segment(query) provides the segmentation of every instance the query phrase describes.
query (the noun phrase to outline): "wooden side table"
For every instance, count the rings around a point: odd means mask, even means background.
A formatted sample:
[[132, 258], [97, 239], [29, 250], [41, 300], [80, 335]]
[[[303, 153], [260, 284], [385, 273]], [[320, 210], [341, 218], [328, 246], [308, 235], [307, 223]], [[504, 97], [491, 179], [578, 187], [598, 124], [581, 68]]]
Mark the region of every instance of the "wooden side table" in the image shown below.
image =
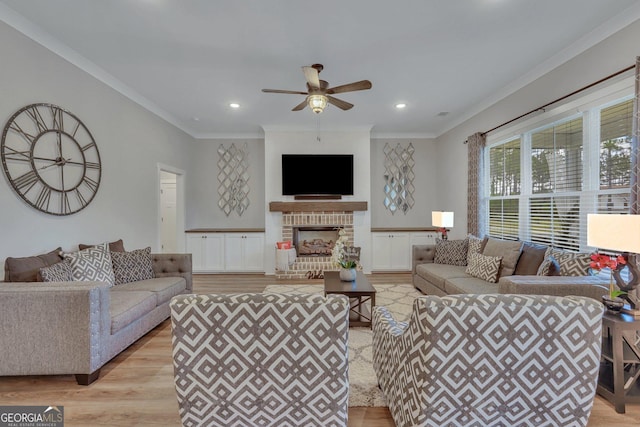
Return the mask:
[[366, 277], [362, 272], [358, 271], [356, 276], [356, 280], [352, 282], [345, 282], [340, 280], [338, 271], [324, 271], [324, 291], [325, 295], [332, 294], [341, 294], [349, 297], [350, 303], [350, 312], [349, 327], [372, 327], [372, 311], [375, 304], [375, 300], [376, 290], [368, 281]]
[[627, 314], [613, 314], [606, 312], [603, 317], [603, 337], [601, 366], [597, 389], [597, 393], [615, 405], [616, 412], [625, 414], [625, 403], [640, 403], [640, 349], [638, 345], [636, 335], [640, 328], [640, 319]]

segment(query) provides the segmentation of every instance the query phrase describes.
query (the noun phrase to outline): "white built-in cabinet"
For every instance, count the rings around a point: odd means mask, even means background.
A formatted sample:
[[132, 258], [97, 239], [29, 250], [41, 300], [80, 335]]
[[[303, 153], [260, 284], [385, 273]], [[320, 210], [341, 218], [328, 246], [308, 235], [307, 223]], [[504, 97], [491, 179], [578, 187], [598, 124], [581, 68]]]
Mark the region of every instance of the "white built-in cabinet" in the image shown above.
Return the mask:
[[212, 232], [194, 233], [188, 232], [186, 236], [186, 251], [192, 254], [192, 268], [194, 273], [243, 272], [264, 272], [264, 232]]
[[192, 254], [192, 268], [193, 272], [213, 272], [224, 271], [224, 234], [218, 233], [187, 233], [186, 242], [186, 252]]
[[224, 253], [225, 265], [225, 271], [230, 272], [264, 272], [264, 233], [225, 233], [225, 249]]
[[383, 232], [372, 232], [372, 271], [410, 271], [412, 258], [412, 245], [418, 245], [435, 244], [436, 232], [424, 231], [417, 231], [413, 232], [405, 231], [385, 231]]

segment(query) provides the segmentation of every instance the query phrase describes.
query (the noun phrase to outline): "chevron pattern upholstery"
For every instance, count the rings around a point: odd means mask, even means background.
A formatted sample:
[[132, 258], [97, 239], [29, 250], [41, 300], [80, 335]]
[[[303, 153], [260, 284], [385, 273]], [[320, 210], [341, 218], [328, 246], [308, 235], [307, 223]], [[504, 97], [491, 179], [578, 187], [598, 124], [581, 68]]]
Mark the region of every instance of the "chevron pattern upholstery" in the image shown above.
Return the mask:
[[423, 296], [414, 300], [413, 311], [407, 322], [396, 322], [384, 307], [375, 307], [373, 315], [373, 346], [374, 368], [396, 426], [586, 426], [595, 394], [600, 361], [602, 304], [590, 298], [489, 294], [485, 295], [453, 295], [445, 297]]
[[174, 297], [171, 302], [172, 338], [175, 381], [180, 415], [184, 426], [346, 426], [348, 414], [348, 299], [341, 295], [232, 294], [228, 295], [183, 295]]

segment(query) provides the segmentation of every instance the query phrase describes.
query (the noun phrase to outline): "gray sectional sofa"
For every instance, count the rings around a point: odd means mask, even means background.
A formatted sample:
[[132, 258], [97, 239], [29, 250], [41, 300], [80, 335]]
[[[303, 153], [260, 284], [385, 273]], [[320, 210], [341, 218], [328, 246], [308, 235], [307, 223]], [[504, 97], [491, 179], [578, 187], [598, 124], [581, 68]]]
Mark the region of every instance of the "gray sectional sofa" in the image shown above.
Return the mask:
[[192, 269], [191, 254], [152, 254], [153, 278], [109, 287], [105, 282], [0, 282], [0, 376], [31, 375], [52, 375], [75, 374], [78, 384], [87, 385], [97, 379], [102, 366], [170, 316], [169, 302], [173, 296], [192, 292]]
[[[527, 294], [565, 296], [573, 295], [589, 297], [600, 301], [602, 296], [608, 293], [608, 282], [598, 277], [589, 275], [577, 276], [560, 276], [556, 262], [547, 275], [537, 275], [536, 273], [545, 258], [546, 247], [535, 244], [519, 242], [510, 242], [520, 244], [519, 250], [514, 250], [513, 246], [502, 255], [494, 252], [490, 255], [501, 255], [507, 266], [503, 266], [498, 280], [494, 283], [478, 278], [466, 273], [467, 265], [452, 265], [435, 262], [436, 245], [413, 245], [412, 264], [413, 285], [424, 294], [440, 296], [452, 294], [485, 294], [489, 293], [512, 294]], [[494, 247], [498, 247], [503, 243], [498, 243]]]

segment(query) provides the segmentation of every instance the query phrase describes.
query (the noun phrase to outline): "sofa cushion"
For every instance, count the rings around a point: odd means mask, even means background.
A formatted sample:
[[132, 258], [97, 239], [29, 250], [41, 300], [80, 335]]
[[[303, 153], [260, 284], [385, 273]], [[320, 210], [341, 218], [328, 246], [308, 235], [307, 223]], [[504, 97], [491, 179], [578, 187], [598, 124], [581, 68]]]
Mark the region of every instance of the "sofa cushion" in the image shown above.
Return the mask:
[[5, 261], [5, 271], [4, 282], [31, 282], [42, 281], [38, 274], [40, 269], [54, 264], [59, 262], [63, 259], [60, 255], [62, 248], [59, 247], [48, 253], [35, 256], [14, 258], [15, 257], [7, 257]]
[[476, 253], [471, 254], [469, 263], [465, 271], [468, 274], [477, 278], [493, 283], [497, 282], [499, 272], [501, 264], [501, 257], [492, 257]]
[[[109, 247], [110, 252], [124, 252], [125, 250], [123, 245], [123, 241], [124, 240], [120, 239], [119, 240], [112, 242], [108, 243]], [[78, 246], [80, 251], [81, 250], [88, 249], [88, 248], [96, 246], [96, 245], [79, 244]]]
[[545, 254], [548, 246], [527, 242], [523, 242], [522, 252], [516, 266], [514, 273], [514, 275], [537, 275], [538, 270], [545, 258]]
[[465, 266], [467, 262], [468, 243], [468, 239], [456, 240], [446, 240], [436, 239], [434, 263], [440, 264], [444, 264], [461, 266]]
[[119, 285], [113, 288], [113, 292], [120, 292], [127, 293], [133, 291], [145, 291], [152, 292], [156, 298], [156, 307], [168, 301], [174, 296], [178, 295], [184, 292], [186, 288], [186, 283], [183, 277], [162, 277]]
[[499, 285], [496, 283], [490, 283], [484, 280], [469, 276], [464, 277], [460, 277], [447, 279], [445, 282], [445, 291], [449, 294], [476, 294], [499, 293]]
[[483, 250], [483, 255], [495, 257], [501, 257], [502, 259], [499, 277], [507, 276], [513, 274], [522, 250], [523, 243], [520, 241], [498, 240], [500, 239], [489, 238]]
[[444, 283], [447, 278], [458, 277], [468, 277], [465, 273], [465, 266], [456, 266], [444, 264], [426, 263], [428, 264], [421, 264], [416, 267], [416, 274], [444, 291]]
[[70, 262], [73, 280], [82, 281], [99, 281], [108, 283], [112, 287], [114, 283], [114, 278], [111, 260], [110, 252], [108, 248], [108, 243], [105, 243], [72, 253], [64, 253], [63, 257]]
[[115, 333], [139, 319], [156, 308], [156, 297], [153, 292], [145, 291], [133, 291], [125, 292], [113, 291], [118, 288], [113, 286], [110, 290], [111, 335]]
[[148, 247], [144, 249], [140, 249], [129, 252], [111, 252], [111, 256], [115, 281], [116, 285], [143, 280], [153, 279], [153, 269], [151, 253], [151, 248]]
[[64, 282], [73, 280], [72, 275], [71, 267], [68, 261], [64, 260], [50, 266], [42, 268], [38, 271], [43, 282]]

